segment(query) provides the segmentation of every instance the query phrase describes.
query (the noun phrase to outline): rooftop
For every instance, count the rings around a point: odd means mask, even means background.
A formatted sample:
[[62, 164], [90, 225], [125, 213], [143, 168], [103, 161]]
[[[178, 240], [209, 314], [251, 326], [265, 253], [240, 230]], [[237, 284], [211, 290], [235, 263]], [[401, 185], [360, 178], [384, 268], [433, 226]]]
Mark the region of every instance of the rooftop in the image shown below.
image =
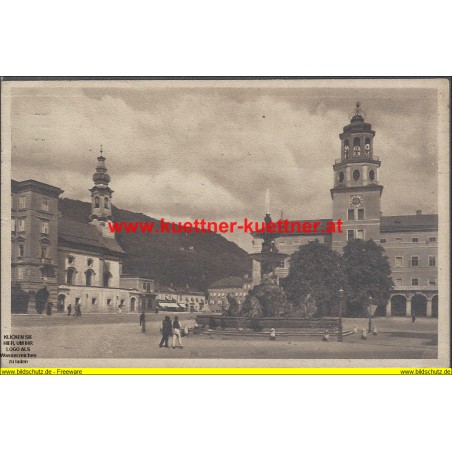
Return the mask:
[[421, 231], [426, 230], [424, 231], [437, 230], [438, 228], [438, 214], [417, 214], [415, 215], [387, 216], [382, 216], [380, 230], [382, 233], [386, 232]]
[[59, 218], [59, 241], [66, 243], [70, 246], [86, 248], [87, 247], [94, 249], [106, 251], [116, 254], [125, 254], [125, 252], [114, 238], [107, 238], [102, 236], [102, 235], [94, 225], [79, 222], [65, 218]]
[[216, 281], [211, 284], [210, 283], [209, 289], [220, 288], [242, 288], [243, 284], [247, 282], [251, 282], [251, 279], [243, 277], [234, 276], [230, 276]]
[[30, 180], [21, 181], [11, 180], [11, 189], [12, 193], [17, 193], [30, 190], [36, 191], [43, 194], [47, 195], [51, 195], [57, 197], [64, 192], [58, 187], [54, 186], [38, 181], [30, 179]]

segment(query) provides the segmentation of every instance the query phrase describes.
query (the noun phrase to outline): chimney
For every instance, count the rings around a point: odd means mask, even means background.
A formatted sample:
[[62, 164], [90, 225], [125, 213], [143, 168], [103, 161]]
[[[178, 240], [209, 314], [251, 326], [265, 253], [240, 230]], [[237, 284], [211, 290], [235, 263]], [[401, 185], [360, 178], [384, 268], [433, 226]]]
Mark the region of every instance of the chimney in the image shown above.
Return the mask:
[[416, 213], [416, 215], [422, 215], [422, 210], [417, 210]]

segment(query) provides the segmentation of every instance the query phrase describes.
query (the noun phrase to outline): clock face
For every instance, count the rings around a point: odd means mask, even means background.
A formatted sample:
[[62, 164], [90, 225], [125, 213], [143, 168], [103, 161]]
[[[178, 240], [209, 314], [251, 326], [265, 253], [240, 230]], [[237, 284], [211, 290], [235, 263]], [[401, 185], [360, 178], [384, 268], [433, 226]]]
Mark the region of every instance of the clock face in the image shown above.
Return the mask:
[[360, 195], [351, 195], [350, 198], [350, 206], [354, 208], [357, 208], [362, 206], [362, 201], [363, 203], [362, 196]]

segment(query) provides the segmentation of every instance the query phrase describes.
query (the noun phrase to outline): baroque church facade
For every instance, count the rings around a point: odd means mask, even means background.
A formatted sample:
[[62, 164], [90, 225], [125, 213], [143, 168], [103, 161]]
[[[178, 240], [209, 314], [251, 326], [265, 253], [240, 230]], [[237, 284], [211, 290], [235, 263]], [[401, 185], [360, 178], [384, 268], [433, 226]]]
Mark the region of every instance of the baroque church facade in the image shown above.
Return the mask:
[[107, 222], [113, 219], [111, 201], [113, 192], [109, 186], [110, 177], [101, 151], [93, 178], [94, 185], [91, 189], [91, 214], [86, 223], [60, 217], [58, 206], [59, 196], [64, 192], [59, 188], [33, 180], [17, 182], [13, 180], [11, 185], [12, 199], [11, 229], [12, 243], [12, 287], [18, 287], [29, 294], [32, 308], [35, 294], [45, 287], [49, 294], [49, 300], [59, 312], [64, 312], [70, 303], [73, 308], [79, 304], [82, 312], [134, 312], [142, 309], [142, 303], [146, 301], [146, 290], [141, 290], [141, 278], [135, 277], [132, 284], [129, 276], [122, 275], [122, 261], [125, 253], [108, 226]]
[[[413, 215], [383, 216], [380, 207], [383, 188], [380, 182], [379, 171], [381, 164], [379, 157], [374, 153], [374, 140], [375, 134], [370, 123], [366, 122], [358, 103], [350, 121], [339, 136], [340, 142], [340, 158], [336, 160], [333, 166], [334, 184], [330, 191], [333, 203], [332, 219], [307, 219], [298, 221], [319, 222], [318, 232], [306, 234], [301, 232], [285, 233], [274, 239], [277, 250], [289, 255], [298, 250], [300, 246], [316, 240], [340, 253], [347, 242], [354, 239], [373, 240], [384, 248], [390, 264], [395, 285], [385, 307], [385, 316], [409, 316], [413, 313], [419, 316], [438, 317], [438, 214], [425, 215], [419, 210]], [[342, 232], [330, 234], [324, 233], [326, 223], [337, 219], [343, 220]], [[289, 258], [286, 258], [275, 271], [278, 280], [285, 278], [289, 270]], [[253, 285], [259, 284], [261, 276], [260, 262], [253, 261]], [[260, 252], [262, 241], [262, 234], [254, 234], [253, 245], [256, 252]]]

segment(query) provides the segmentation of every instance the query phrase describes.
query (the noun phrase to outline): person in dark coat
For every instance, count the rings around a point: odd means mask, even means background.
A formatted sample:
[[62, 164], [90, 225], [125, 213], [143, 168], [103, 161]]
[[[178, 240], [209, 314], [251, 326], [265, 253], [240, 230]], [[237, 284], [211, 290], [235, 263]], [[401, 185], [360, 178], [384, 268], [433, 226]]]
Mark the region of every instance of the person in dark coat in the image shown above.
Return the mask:
[[164, 345], [167, 349], [168, 347], [169, 337], [171, 336], [172, 332], [172, 324], [171, 320], [169, 316], [165, 316], [164, 320], [163, 320], [161, 329], [162, 333], [162, 338], [160, 342], [159, 347], [163, 347]]
[[414, 310], [413, 310], [411, 315], [412, 319], [412, 323], [414, 323], [416, 319], [416, 315]]
[[68, 314], [66, 315], [70, 316], [71, 314], [72, 309], [72, 305], [70, 303], [67, 307]]

